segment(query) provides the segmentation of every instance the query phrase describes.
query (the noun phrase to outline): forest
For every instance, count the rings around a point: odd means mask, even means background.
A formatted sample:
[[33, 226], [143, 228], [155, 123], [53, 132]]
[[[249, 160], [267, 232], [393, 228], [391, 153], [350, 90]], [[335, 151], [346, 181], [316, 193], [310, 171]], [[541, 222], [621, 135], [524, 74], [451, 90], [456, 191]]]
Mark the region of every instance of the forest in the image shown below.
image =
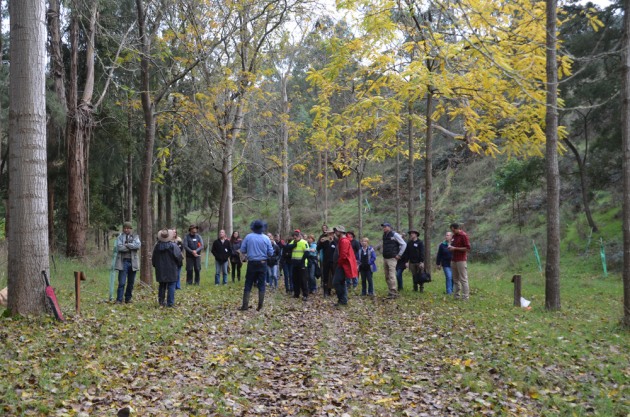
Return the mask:
[[[627, 351], [630, 305], [630, 22], [628, 1], [602, 5], [576, 1], [490, 0], [24, 0], [0, 2], [0, 180], [2, 235], [0, 288], [8, 287], [8, 303], [0, 339], [10, 346], [0, 357], [13, 363], [0, 386], [0, 406], [10, 415], [105, 414], [132, 402], [147, 415], [168, 415], [173, 408], [189, 415], [448, 415], [626, 415], [629, 409]], [[141, 340], [121, 339], [138, 361], [160, 361], [151, 340], [155, 336], [173, 348], [171, 360], [195, 380], [210, 368], [214, 392], [184, 399], [160, 395], [161, 407], [152, 408], [154, 368], [141, 370], [143, 396], [116, 391], [132, 367], [107, 356], [73, 358], [72, 367], [91, 366], [93, 376], [71, 374], [62, 405], [46, 394], [62, 367], [32, 373], [40, 382], [18, 381], [24, 369], [38, 368], [36, 354], [21, 359], [23, 338], [45, 357], [52, 342], [90, 332], [91, 348], [106, 351], [113, 341], [98, 335], [103, 323], [125, 333], [109, 316], [110, 304], [102, 302], [115, 239], [129, 221], [140, 238], [140, 322], [147, 321], [155, 284], [151, 256], [159, 229], [176, 228], [183, 235], [194, 223], [208, 245], [223, 231], [247, 234], [253, 219], [265, 219], [269, 231], [287, 238], [295, 228], [318, 234], [323, 225], [344, 225], [380, 249], [382, 222], [390, 222], [396, 231], [420, 230], [427, 260], [433, 260], [448, 224], [459, 222], [471, 237], [471, 275], [483, 280], [472, 292], [480, 300], [461, 307], [447, 304], [436, 282], [419, 306], [408, 293], [397, 306], [399, 324], [423, 333], [415, 314], [429, 326], [421, 340], [440, 341], [427, 348], [432, 370], [405, 363], [399, 356], [388, 369], [385, 356], [399, 349], [412, 356], [415, 342], [404, 332], [383, 340], [391, 325], [389, 304], [356, 303], [356, 322], [340, 320], [318, 298], [309, 308], [326, 310], [315, 322], [325, 330], [294, 342], [293, 324], [309, 326], [296, 308], [275, 295], [266, 316], [245, 320], [232, 310], [218, 333], [214, 325], [241, 290], [177, 293], [184, 307], [154, 327], [138, 324]], [[28, 327], [45, 328], [48, 312], [40, 271], [47, 271], [69, 307], [75, 282], [54, 279], [73, 270], [88, 271], [87, 314], [73, 316], [47, 340], [42, 333], [28, 335]], [[519, 311], [512, 324], [491, 301], [512, 291], [504, 276], [522, 273], [540, 310], [530, 320]], [[360, 346], [359, 336], [384, 349], [383, 357], [359, 348], [352, 370], [326, 366], [325, 343], [342, 358], [341, 343]], [[590, 324], [577, 336], [592, 342], [593, 352], [583, 353], [576, 338], [567, 346], [547, 345], [541, 326], [553, 326], [561, 339], [574, 331], [572, 320], [606, 323], [608, 334], [601, 337], [601, 328]], [[189, 367], [179, 356], [182, 334], [192, 346], [212, 345], [224, 353], [201, 358], [202, 369]], [[250, 353], [257, 340], [265, 346], [290, 345], [290, 352], [315, 351], [307, 360], [299, 353], [273, 375], [274, 352]], [[524, 378], [501, 345], [548, 346], [542, 357], [519, 353], [529, 373]], [[336, 372], [366, 389], [322, 405], [318, 402], [334, 391]], [[259, 393], [241, 372], [254, 366], [264, 376], [262, 386], [286, 382], [282, 396]], [[216, 341], [198, 340], [195, 327], [183, 322], [190, 307]], [[420, 408], [416, 390], [428, 377], [439, 393]], [[452, 348], [460, 336], [466, 341], [443, 373], [440, 350]], [[589, 386], [571, 366], [570, 357], [580, 357], [598, 389]], [[608, 366], [597, 368], [595, 353], [611, 343]], [[444, 408], [452, 389], [469, 395], [451, 408]], [[206, 250], [202, 283], [214, 274], [213, 260]], [[515, 325], [534, 332], [535, 341], [519, 342]], [[356, 405], [362, 395], [374, 395], [369, 412]], [[480, 314], [485, 324], [460, 319], [462, 314]], [[309, 385], [327, 393], [314, 399], [305, 394]], [[555, 365], [567, 386], [556, 392]], [[287, 382], [295, 371], [304, 379], [297, 388]], [[488, 338], [500, 339], [495, 350], [482, 344]], [[426, 262], [425, 269], [440, 278], [433, 262]], [[492, 319], [505, 327], [493, 337]], [[101, 380], [118, 380], [116, 387], [101, 387]], [[362, 322], [375, 308], [381, 318]], [[429, 309], [445, 316], [432, 323]], [[552, 365], [554, 352], [567, 361]], [[460, 385], [448, 388], [447, 375]], [[234, 369], [218, 372], [227, 361]]]

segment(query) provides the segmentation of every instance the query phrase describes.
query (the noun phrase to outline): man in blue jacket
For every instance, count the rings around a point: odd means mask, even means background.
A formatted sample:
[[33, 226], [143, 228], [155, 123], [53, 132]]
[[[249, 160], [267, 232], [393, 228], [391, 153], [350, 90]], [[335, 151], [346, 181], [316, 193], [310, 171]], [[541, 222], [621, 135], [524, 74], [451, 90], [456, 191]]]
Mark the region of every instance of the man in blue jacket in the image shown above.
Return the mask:
[[242, 305], [239, 309], [243, 311], [249, 309], [249, 301], [252, 287], [256, 283], [259, 293], [257, 312], [261, 310], [263, 306], [266, 285], [267, 265], [268, 259], [274, 256], [274, 251], [270, 239], [263, 233], [266, 228], [266, 224], [260, 220], [256, 220], [251, 223], [250, 228], [253, 233], [248, 234], [243, 241], [240, 248], [240, 252], [247, 257], [247, 267]]

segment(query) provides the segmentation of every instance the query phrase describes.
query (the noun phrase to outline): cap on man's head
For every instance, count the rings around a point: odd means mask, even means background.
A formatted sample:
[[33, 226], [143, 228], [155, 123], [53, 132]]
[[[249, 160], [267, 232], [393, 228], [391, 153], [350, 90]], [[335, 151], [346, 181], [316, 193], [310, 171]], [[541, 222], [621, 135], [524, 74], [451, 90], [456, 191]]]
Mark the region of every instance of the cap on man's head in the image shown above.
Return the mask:
[[390, 227], [390, 228], [392, 227], [390, 223], [389, 222], [385, 222], [381, 224], [381, 227]]
[[336, 225], [338, 226], [335, 226], [333, 230], [336, 231], [343, 232], [341, 233], [346, 233], [345, 227], [341, 225]]
[[133, 227], [131, 222], [124, 222], [123, 224], [123, 228], [128, 228], [132, 229]]
[[301, 233], [300, 229], [296, 229], [293, 231], [293, 235], [296, 235], [301, 234]]
[[197, 225], [193, 224], [191, 224], [188, 229], [190, 232], [192, 229], [196, 229], [198, 228]]
[[265, 224], [262, 220], [258, 219], [256, 220], [255, 220], [250, 224], [250, 228], [253, 232], [261, 234], [265, 228], [266, 225]]

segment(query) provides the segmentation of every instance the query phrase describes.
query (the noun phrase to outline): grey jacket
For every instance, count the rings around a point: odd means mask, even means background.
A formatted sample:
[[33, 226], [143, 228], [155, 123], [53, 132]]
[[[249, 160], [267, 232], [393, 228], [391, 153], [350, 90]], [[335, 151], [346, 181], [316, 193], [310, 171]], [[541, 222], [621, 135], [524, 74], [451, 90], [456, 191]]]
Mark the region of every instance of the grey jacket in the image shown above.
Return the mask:
[[116, 242], [117, 246], [116, 270], [123, 270], [123, 266], [122, 257], [124, 253], [130, 253], [133, 272], [139, 270], [139, 251], [141, 244], [139, 236], [131, 233], [128, 237], [125, 233], [121, 233], [118, 237]]

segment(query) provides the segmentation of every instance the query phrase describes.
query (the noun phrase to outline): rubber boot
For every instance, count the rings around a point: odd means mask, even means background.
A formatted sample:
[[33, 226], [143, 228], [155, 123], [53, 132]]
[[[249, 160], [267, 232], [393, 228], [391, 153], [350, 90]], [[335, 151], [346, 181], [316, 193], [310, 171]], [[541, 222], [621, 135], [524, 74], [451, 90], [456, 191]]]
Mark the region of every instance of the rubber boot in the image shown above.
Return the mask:
[[265, 294], [264, 292], [259, 292], [259, 296], [258, 301], [257, 311], [260, 311], [263, 307], [264, 302]]
[[242, 306], [238, 309], [241, 311], [245, 311], [249, 309], [249, 303], [250, 295], [250, 291], [245, 291], [243, 295], [243, 297]]

